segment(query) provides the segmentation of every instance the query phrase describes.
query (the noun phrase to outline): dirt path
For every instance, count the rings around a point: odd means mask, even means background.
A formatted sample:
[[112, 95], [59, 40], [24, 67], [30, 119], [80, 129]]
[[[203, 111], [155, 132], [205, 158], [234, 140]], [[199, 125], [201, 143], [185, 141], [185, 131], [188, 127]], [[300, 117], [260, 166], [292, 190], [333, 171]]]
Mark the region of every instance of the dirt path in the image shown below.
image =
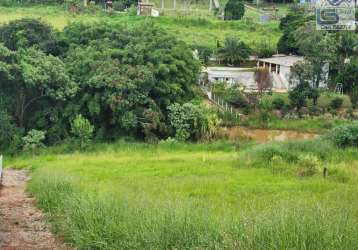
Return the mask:
[[63, 244], [51, 234], [48, 228], [44, 222], [42, 213], [34, 206], [34, 200], [26, 196], [25, 191], [25, 186], [27, 179], [27, 171], [6, 169], [4, 175], [3, 186], [0, 191], [0, 250], [61, 250], [70, 249]]

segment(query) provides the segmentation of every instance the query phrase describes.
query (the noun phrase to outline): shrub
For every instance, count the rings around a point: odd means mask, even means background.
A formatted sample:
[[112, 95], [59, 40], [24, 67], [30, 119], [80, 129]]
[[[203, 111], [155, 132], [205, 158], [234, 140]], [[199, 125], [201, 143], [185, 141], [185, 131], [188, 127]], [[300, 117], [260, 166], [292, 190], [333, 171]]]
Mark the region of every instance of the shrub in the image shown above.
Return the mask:
[[319, 160], [316, 156], [312, 155], [302, 155], [304, 156], [300, 156], [298, 162], [299, 166], [299, 170], [298, 175], [302, 177], [307, 176], [311, 176], [317, 173], [320, 165], [321, 164]]
[[244, 108], [249, 106], [249, 104], [248, 100], [241, 90], [240, 87], [241, 86], [235, 85], [225, 90], [224, 97], [225, 101], [229, 102], [232, 105], [239, 108]]
[[182, 105], [176, 103], [168, 106], [169, 114], [169, 118], [171, 124], [175, 130], [175, 138], [179, 141], [185, 141], [190, 139], [196, 141], [203, 138], [208, 139], [213, 136], [216, 129], [219, 124], [219, 120], [217, 116], [211, 112], [208, 112], [197, 106], [191, 103], [186, 103]]
[[81, 148], [85, 148], [89, 143], [90, 142], [93, 135], [94, 130], [94, 126], [85, 118], [81, 115], [77, 115], [76, 117], [71, 124], [71, 131], [74, 136], [77, 140], [78, 141]]
[[229, 0], [225, 6], [225, 10], [224, 19], [227, 20], [238, 20], [242, 18], [244, 16], [245, 12], [245, 8], [244, 4], [242, 0]]
[[344, 125], [337, 127], [332, 130], [327, 134], [327, 138], [333, 142], [333, 143], [339, 147], [345, 147], [352, 146], [357, 147], [358, 145], [358, 123], [353, 123], [355, 124]]
[[333, 109], [337, 109], [341, 108], [343, 103], [343, 99], [339, 97], [335, 97], [337, 98], [332, 99], [330, 103], [330, 107]]
[[272, 101], [266, 98], [262, 98], [259, 103], [259, 106], [261, 110], [267, 111], [271, 111], [273, 108], [273, 102], [270, 102]]
[[33, 129], [34, 130], [29, 131], [27, 135], [22, 138], [24, 147], [23, 145], [24, 150], [29, 150], [31, 151], [39, 148], [44, 147], [43, 141], [45, 140], [45, 135], [47, 134], [43, 131], [41, 131]]
[[285, 102], [283, 98], [279, 97], [275, 97], [277, 98], [273, 99], [272, 104], [273, 108], [276, 109], [280, 109], [280, 110], [285, 106]]
[[316, 157], [321, 161], [326, 160], [336, 149], [332, 144], [325, 141], [321, 139], [317, 139], [313, 140], [292, 141], [282, 142], [278, 142], [267, 144], [258, 145], [256, 146], [240, 152], [240, 163], [245, 166], [258, 167], [267, 167], [265, 164], [270, 162], [274, 157], [279, 157], [289, 165], [296, 164], [300, 161], [300, 155], [311, 155]]

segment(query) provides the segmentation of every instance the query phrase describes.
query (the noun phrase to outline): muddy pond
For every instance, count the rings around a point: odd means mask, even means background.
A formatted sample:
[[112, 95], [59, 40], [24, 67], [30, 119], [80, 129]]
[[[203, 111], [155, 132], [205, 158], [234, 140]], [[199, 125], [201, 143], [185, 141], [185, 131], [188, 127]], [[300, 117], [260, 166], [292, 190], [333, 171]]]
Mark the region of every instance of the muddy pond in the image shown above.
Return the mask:
[[245, 138], [254, 140], [259, 142], [280, 141], [300, 139], [310, 139], [315, 138], [319, 136], [318, 134], [302, 132], [286, 130], [279, 130], [259, 129], [255, 129], [239, 126], [235, 126], [233, 127], [223, 128], [223, 133], [227, 135], [230, 140], [236, 140], [241, 138]]

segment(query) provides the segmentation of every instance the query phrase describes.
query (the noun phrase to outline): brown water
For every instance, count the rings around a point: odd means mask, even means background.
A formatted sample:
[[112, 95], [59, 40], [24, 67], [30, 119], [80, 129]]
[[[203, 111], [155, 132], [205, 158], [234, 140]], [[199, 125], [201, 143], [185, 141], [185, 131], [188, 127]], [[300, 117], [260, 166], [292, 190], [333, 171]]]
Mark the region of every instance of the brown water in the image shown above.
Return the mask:
[[229, 139], [234, 140], [242, 138], [251, 139], [259, 142], [280, 141], [299, 139], [309, 139], [314, 138], [318, 136], [317, 134], [301, 132], [286, 130], [280, 130], [258, 129], [254, 129], [238, 126], [234, 126], [236, 127], [224, 128], [224, 133], [228, 135]]

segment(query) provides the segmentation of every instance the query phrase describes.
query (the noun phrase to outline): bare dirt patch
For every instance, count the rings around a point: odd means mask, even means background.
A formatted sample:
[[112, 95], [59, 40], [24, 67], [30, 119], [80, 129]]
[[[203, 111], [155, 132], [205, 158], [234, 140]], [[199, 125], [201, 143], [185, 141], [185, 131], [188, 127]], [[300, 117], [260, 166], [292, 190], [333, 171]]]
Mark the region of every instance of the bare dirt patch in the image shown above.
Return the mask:
[[25, 184], [28, 179], [26, 171], [6, 169], [4, 173], [3, 185], [0, 191], [0, 250], [66, 250], [71, 249], [65, 245], [50, 232], [49, 229], [45, 223], [43, 215], [34, 205], [34, 199], [25, 195]]

